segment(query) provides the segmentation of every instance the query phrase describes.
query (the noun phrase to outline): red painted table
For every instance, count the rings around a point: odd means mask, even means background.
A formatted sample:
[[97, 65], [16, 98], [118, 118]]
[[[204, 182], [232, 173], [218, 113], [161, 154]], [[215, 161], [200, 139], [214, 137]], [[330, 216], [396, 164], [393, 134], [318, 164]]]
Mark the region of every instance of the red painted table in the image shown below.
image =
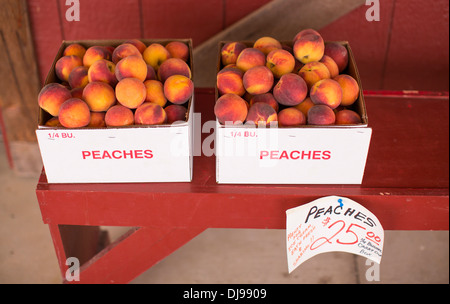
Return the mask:
[[[118, 184], [48, 184], [43, 170], [36, 191], [44, 223], [49, 225], [63, 279], [68, 268], [65, 261], [69, 257], [77, 257], [82, 264], [80, 277], [81, 283], [127, 283], [167, 256], [207, 228], [240, 228], [285, 229], [285, 211], [323, 196], [336, 195], [348, 197], [362, 204], [377, 216], [386, 230], [449, 230], [449, 96], [423, 95], [415, 96], [366, 92], [366, 100], [369, 124], [374, 129], [363, 184], [357, 185], [218, 185], [215, 180], [215, 157], [194, 156], [194, 175], [192, 183]], [[195, 90], [196, 112], [202, 113], [202, 122], [213, 120], [214, 90], [205, 88]], [[115, 242], [108, 244], [98, 226], [114, 226], [135, 227]], [[205, 137], [211, 134], [201, 134]]]

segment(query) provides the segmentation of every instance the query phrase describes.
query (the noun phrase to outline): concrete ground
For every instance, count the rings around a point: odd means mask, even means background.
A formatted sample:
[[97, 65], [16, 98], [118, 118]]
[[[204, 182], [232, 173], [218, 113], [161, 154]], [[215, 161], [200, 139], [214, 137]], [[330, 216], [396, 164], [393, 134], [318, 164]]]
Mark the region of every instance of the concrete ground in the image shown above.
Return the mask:
[[[285, 230], [209, 229], [134, 280], [135, 284], [148, 283], [216, 283], [221, 284], [244, 283], [274, 283], [291, 284], [314, 283], [342, 283], [357, 284], [376, 283], [395, 284], [399, 283], [410, 284], [449, 284], [449, 231], [386, 231], [384, 250], [381, 265], [378, 273], [372, 263], [366, 265], [366, 259], [358, 256], [346, 253], [324, 253], [310, 259], [290, 274], [288, 274], [285, 244]], [[35, 192], [38, 176], [26, 177], [18, 177], [9, 168], [3, 143], [0, 138], [0, 284], [60, 284], [61, 279], [55, 252], [47, 225], [43, 224]], [[103, 227], [109, 230], [111, 241], [125, 232], [125, 228]], [[375, 281], [369, 280], [375, 276]]]

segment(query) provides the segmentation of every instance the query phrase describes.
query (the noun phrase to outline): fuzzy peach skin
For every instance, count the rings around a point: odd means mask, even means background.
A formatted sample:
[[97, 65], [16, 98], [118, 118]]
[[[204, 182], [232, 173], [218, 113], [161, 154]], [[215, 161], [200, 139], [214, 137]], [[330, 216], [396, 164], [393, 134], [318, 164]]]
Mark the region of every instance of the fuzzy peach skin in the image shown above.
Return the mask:
[[80, 99], [76, 98], [72, 98], [67, 100], [61, 105], [58, 117], [60, 122], [63, 127], [70, 128], [79, 128], [87, 126], [90, 122], [91, 117], [90, 110], [86, 102]]
[[298, 74], [304, 79], [309, 89], [318, 81], [323, 79], [327, 79], [331, 78], [330, 72], [329, 71], [325, 64], [324, 64], [320, 62], [314, 61], [304, 65], [300, 70]]
[[278, 113], [278, 120], [279, 126], [284, 127], [288, 127], [304, 125], [307, 123], [305, 115], [299, 110], [294, 107], [290, 107], [282, 110]]
[[146, 95], [145, 102], [150, 102], [155, 103], [163, 107], [167, 104], [167, 100], [164, 94], [164, 85], [158, 80], [148, 80], [144, 82], [144, 83], [146, 90]]
[[116, 64], [121, 60], [129, 56], [137, 56], [142, 57], [142, 54], [137, 47], [136, 47], [132, 44], [128, 43], [124, 43], [122, 44], [121, 44], [115, 48], [112, 54], [112, 62]]
[[80, 57], [82, 60], [86, 52], [86, 48], [80, 44], [76, 43], [75, 43], [68, 45], [65, 49], [62, 56], [67, 56], [74, 55]]
[[352, 110], [346, 109], [342, 109], [344, 110], [337, 111], [337, 113], [335, 113], [336, 117], [336, 122], [334, 122], [338, 125], [348, 125], [361, 124], [362, 122], [361, 116], [356, 112]]
[[57, 60], [56, 64], [55, 65], [55, 71], [58, 78], [62, 81], [68, 81], [71, 71], [75, 68], [83, 65], [82, 59], [80, 57], [73, 55], [69, 55], [71, 56], [64, 56]]
[[333, 78], [339, 75], [339, 68], [336, 63], [330, 56], [326, 55], [324, 55], [320, 61], [322, 63], [327, 67], [330, 73], [330, 78]]
[[324, 55], [326, 55], [332, 58], [338, 66], [339, 70], [339, 73], [341, 73], [345, 70], [348, 65], [349, 60], [347, 48], [341, 44], [340, 44], [336, 42], [327, 42], [325, 45]]
[[126, 107], [131, 109], [135, 109], [141, 105], [145, 100], [147, 92], [146, 88], [143, 82], [136, 78], [125, 78], [119, 81], [115, 89], [116, 98], [119, 103]]
[[170, 53], [172, 58], [177, 58], [182, 60], [186, 62], [189, 60], [190, 54], [188, 45], [180, 41], [170, 41], [165, 47], [169, 52]]
[[357, 82], [352, 76], [345, 74], [340, 74], [333, 79], [338, 82], [342, 89], [343, 94], [341, 104], [343, 106], [349, 106], [356, 102], [359, 96], [360, 90], [359, 86]]
[[244, 99], [239, 96], [235, 94], [227, 93], [218, 98], [214, 107], [214, 112], [217, 119], [221, 124], [232, 123], [244, 123], [246, 119], [248, 112], [248, 108], [247, 103]]
[[222, 94], [232, 93], [241, 96], [243, 96], [246, 92], [243, 82], [243, 75], [244, 75], [243, 71], [236, 67], [226, 67], [219, 71], [216, 77], [216, 82], [217, 88], [221, 96]]
[[170, 76], [177, 75], [182, 75], [186, 77], [191, 79], [192, 75], [191, 70], [189, 66], [184, 60], [177, 58], [169, 58], [161, 64], [159, 68], [157, 73], [159, 80], [160, 80], [164, 83]]
[[90, 113], [91, 117], [90, 122], [87, 126], [87, 127], [92, 128], [101, 128], [106, 127], [105, 118], [105, 112], [92, 112]]
[[147, 75], [146, 80], [157, 80], [157, 76], [156, 72], [153, 67], [148, 64], [147, 65]]
[[265, 124], [271, 124], [269, 123], [278, 121], [278, 118], [277, 113], [270, 105], [263, 103], [256, 103], [252, 106], [251, 106], [248, 112], [246, 123], [254, 123], [255, 125], [259, 125], [260, 123]]
[[293, 52], [296, 59], [305, 64], [314, 61], [320, 61], [324, 54], [325, 46], [323, 38], [319, 35], [313, 34], [309, 34], [301, 37], [294, 43]]
[[290, 73], [282, 76], [278, 82], [275, 86], [273, 90], [273, 94], [278, 103], [287, 106], [294, 106], [299, 104], [307, 97], [308, 91], [307, 85], [305, 81], [297, 74]]
[[134, 125], [135, 121], [134, 120], [134, 114], [132, 110], [122, 105], [118, 104], [113, 106], [106, 112], [105, 119], [105, 123], [107, 127], [114, 127], [127, 126]]
[[91, 111], [98, 112], [107, 111], [110, 107], [114, 105], [116, 101], [114, 89], [108, 84], [103, 82], [91, 82], [84, 88], [83, 93], [83, 99], [88, 105]]
[[166, 60], [172, 57], [171, 56], [171, 55], [167, 49], [162, 45], [158, 43], [154, 43], [150, 45], [149, 45], [146, 49], [142, 55], [147, 64], [148, 64], [153, 67], [153, 69], [157, 72], [159, 68], [160, 65]]
[[88, 76], [89, 82], [104, 82], [108, 84], [113, 87], [115, 87], [118, 81], [115, 75], [116, 66], [112, 61], [101, 59], [94, 62], [89, 68], [88, 72]]
[[221, 57], [221, 61], [224, 66], [226, 66], [230, 64], [236, 64], [237, 60], [238, 57], [243, 50], [247, 48], [248, 47], [244, 44], [240, 42], [226, 42], [221, 49], [220, 53]]
[[253, 48], [247, 48], [243, 50], [242, 51], [239, 55], [236, 62], [236, 66], [245, 72], [251, 68], [255, 67], [256, 66], [265, 66], [266, 62], [266, 55], [261, 51], [257, 49]]
[[320, 33], [313, 29], [310, 28], [302, 30], [296, 34], [293, 40], [294, 42], [298, 40], [304, 36], [307, 35], [312, 34], [321, 36], [320, 35]]
[[148, 70], [146, 62], [143, 60], [142, 56], [130, 55], [120, 60], [116, 65], [115, 71], [115, 75], [118, 81], [122, 80], [125, 78], [136, 78], [142, 81], [145, 81], [148, 75]]
[[281, 78], [285, 74], [293, 72], [296, 64], [294, 56], [289, 52], [285, 50], [281, 49], [275, 49], [268, 54], [266, 60], [266, 65], [272, 72], [275, 78]]
[[335, 124], [336, 117], [334, 111], [329, 107], [325, 105], [315, 105], [308, 111], [308, 115], [307, 119], [308, 125], [331, 125]]
[[41, 108], [53, 116], [58, 116], [59, 110], [61, 106], [64, 102], [72, 97], [71, 93], [68, 88], [60, 84], [56, 83], [49, 83], [42, 88], [38, 96], [38, 103]]
[[263, 52], [266, 56], [272, 51], [278, 49], [282, 49], [282, 46], [280, 42], [276, 39], [272, 37], [265, 36], [258, 39], [254, 42], [253, 48], [257, 49]]
[[62, 126], [59, 121], [59, 118], [57, 117], [53, 117], [49, 119], [45, 124], [45, 126], [52, 127], [62, 127]]
[[166, 113], [167, 117], [167, 124], [171, 124], [178, 121], [186, 121], [187, 109], [187, 108], [181, 105], [170, 105], [165, 108], [164, 109]]
[[75, 98], [83, 99], [82, 95], [83, 93], [84, 88], [75, 88], [70, 90], [72, 97]]
[[254, 95], [251, 99], [249, 105], [250, 106], [254, 105], [255, 103], [262, 102], [268, 104], [269, 104], [277, 113], [279, 109], [279, 105], [278, 103], [274, 97], [272, 93], [268, 92], [269, 93]]
[[243, 85], [247, 92], [253, 95], [262, 94], [269, 92], [272, 88], [274, 83], [274, 78], [273, 74], [270, 69], [265, 66], [256, 66], [246, 71], [243, 76]]
[[191, 79], [185, 76], [181, 75], [173, 75], [168, 78], [164, 83], [164, 94], [168, 100], [174, 104], [183, 104], [187, 102], [192, 96], [194, 92], [194, 85]]
[[330, 79], [323, 79], [314, 84], [310, 92], [310, 97], [314, 104], [318, 105], [320, 104], [329, 106], [331, 109], [335, 109], [341, 104], [342, 98], [342, 91], [341, 87], [337, 81]]
[[101, 46], [92, 46], [87, 49], [85, 54], [83, 58], [83, 65], [89, 67], [96, 61], [100, 59], [103, 59], [111, 61], [112, 57], [112, 53], [107, 47]]
[[130, 39], [125, 41], [124, 40], [123, 44], [131, 44], [137, 48], [141, 54], [144, 52], [147, 46], [146, 47], [145, 43], [138, 39]]
[[310, 97], [306, 97], [304, 101], [299, 104], [295, 106], [295, 108], [301, 111], [305, 116], [307, 119], [308, 112], [311, 107], [315, 105], [314, 104], [311, 99]]
[[142, 125], [158, 125], [166, 123], [167, 119], [167, 115], [162, 107], [157, 104], [153, 103], [144, 103], [136, 109], [135, 114], [135, 124]]
[[83, 88], [89, 83], [88, 72], [88, 68], [84, 66], [79, 66], [75, 68], [74, 68], [69, 75], [68, 82], [71, 88], [72, 89], [79, 88]]

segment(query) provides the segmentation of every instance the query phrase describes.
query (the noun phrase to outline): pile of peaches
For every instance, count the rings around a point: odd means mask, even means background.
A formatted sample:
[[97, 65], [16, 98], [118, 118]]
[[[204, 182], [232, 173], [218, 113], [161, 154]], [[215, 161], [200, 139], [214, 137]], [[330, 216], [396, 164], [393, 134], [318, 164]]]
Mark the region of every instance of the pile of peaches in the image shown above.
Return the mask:
[[218, 96], [214, 109], [217, 120], [222, 124], [231, 124], [248, 123], [258, 125], [268, 125], [272, 122], [277, 122], [278, 126], [285, 127], [291, 127], [305, 125], [348, 125], [361, 123], [361, 117], [356, 111], [352, 110], [352, 105], [358, 100], [360, 88], [356, 79], [345, 73], [349, 60], [348, 50], [345, 46], [337, 42], [329, 42], [325, 43], [320, 33], [312, 29], [306, 29], [301, 31], [294, 37], [292, 46], [284, 44], [272, 37], [262, 37], [251, 44], [242, 42], [225, 42], [220, 50], [220, 63], [216, 81]]
[[58, 81], [45, 85], [39, 93], [38, 99], [39, 107], [53, 116], [44, 125], [71, 128], [90, 127], [94, 128], [107, 127], [117, 127], [135, 125], [155, 125], [171, 123], [186, 120], [186, 105], [193, 93], [194, 88], [191, 70], [189, 63], [190, 53], [189, 46], [183, 41], [172, 41], [164, 45], [157, 43], [152, 43], [148, 46], [139, 39], [130, 39], [115, 47], [109, 46], [94, 46], [86, 47], [79, 43], [73, 43], [66, 46], [61, 57], [55, 62], [55, 73]]

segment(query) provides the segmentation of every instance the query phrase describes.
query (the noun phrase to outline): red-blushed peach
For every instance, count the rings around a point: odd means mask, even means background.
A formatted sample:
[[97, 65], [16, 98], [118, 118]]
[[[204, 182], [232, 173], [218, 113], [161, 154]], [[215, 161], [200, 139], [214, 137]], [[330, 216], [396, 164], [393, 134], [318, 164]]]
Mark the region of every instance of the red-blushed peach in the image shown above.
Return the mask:
[[254, 123], [255, 125], [264, 124], [262, 125], [267, 125], [278, 120], [277, 112], [269, 105], [265, 103], [254, 103], [256, 104], [252, 105], [248, 111], [247, 120], [246, 118], [246, 123]]
[[164, 110], [160, 105], [153, 103], [148, 103], [146, 102], [138, 107], [135, 112], [135, 124], [142, 125], [158, 125], [166, 123], [167, 119], [167, 115]]
[[122, 105], [118, 104], [113, 106], [109, 109], [108, 110], [105, 115], [105, 123], [107, 127], [118, 127], [134, 125], [135, 121], [135, 119], [134, 114], [132, 110]]
[[38, 103], [41, 108], [53, 116], [58, 116], [59, 110], [61, 106], [64, 102], [72, 97], [71, 93], [68, 88], [60, 84], [56, 83], [49, 83], [42, 88], [38, 96]]
[[279, 126], [283, 127], [287, 127], [305, 125], [307, 121], [305, 115], [299, 110], [294, 107], [290, 107], [282, 110], [278, 113], [278, 120]]
[[115, 75], [116, 66], [112, 61], [101, 59], [96, 61], [89, 67], [88, 72], [88, 76], [89, 82], [104, 82], [108, 84], [114, 88], [118, 81]]
[[295, 66], [295, 59], [293, 55], [287, 51], [282, 49], [275, 49], [268, 54], [266, 60], [266, 65], [272, 72], [275, 78], [279, 78], [285, 74], [290, 73], [294, 70]]
[[251, 68], [244, 73], [243, 78], [243, 85], [247, 92], [253, 95], [262, 94], [269, 92], [272, 88], [274, 83], [274, 78], [273, 74], [269, 68], [265, 66], [256, 66]]
[[78, 43], [72, 43], [66, 47], [63, 53], [63, 56], [67, 56], [74, 55], [80, 57], [82, 60], [86, 52], [86, 48], [80, 44]]
[[251, 96], [253, 97], [250, 99], [249, 106], [251, 106], [255, 104], [255, 103], [262, 102], [268, 104], [269, 104], [277, 113], [279, 109], [279, 105], [278, 103], [274, 97], [272, 93], [268, 92], [268, 93]]
[[182, 75], [188, 78], [191, 78], [192, 76], [191, 70], [189, 66], [186, 62], [181, 59], [177, 58], [169, 58], [161, 64], [157, 72], [158, 78], [164, 83], [168, 77], [175, 75]]
[[243, 75], [244, 75], [243, 71], [236, 67], [226, 67], [219, 71], [216, 77], [216, 82], [217, 88], [221, 96], [222, 94], [232, 93], [237, 95], [242, 96], [246, 93], [243, 82]]
[[324, 55], [320, 61], [322, 63], [327, 67], [330, 73], [330, 78], [333, 78], [339, 75], [339, 68], [336, 63], [330, 56], [326, 55]]
[[144, 42], [143, 42], [139, 39], [131, 39], [124, 41], [123, 44], [131, 44], [137, 48], [141, 54], [145, 51], [146, 47], [147, 47]]
[[83, 94], [84, 86], [83, 88], [79, 87], [80, 88], [75, 88], [70, 90], [72, 97], [75, 98], [83, 99]]
[[168, 43], [165, 47], [169, 52], [170, 53], [172, 58], [177, 58], [182, 60], [186, 62], [189, 60], [190, 54], [188, 45], [183, 42], [179, 41], [172, 41]]
[[147, 65], [147, 75], [146, 80], [157, 80], [157, 76], [155, 71], [153, 67], [148, 64]]
[[91, 111], [95, 112], [99, 112], [106, 111], [113, 105], [114, 105], [116, 101], [114, 89], [108, 84], [103, 82], [91, 82], [84, 88], [83, 93], [83, 99], [88, 105]]
[[167, 124], [171, 124], [178, 121], [186, 121], [187, 110], [188, 109], [181, 105], [169, 105], [164, 109], [166, 113], [167, 117]]
[[336, 112], [336, 122], [334, 122], [338, 125], [348, 125], [361, 124], [362, 122], [361, 116], [356, 112], [352, 110], [346, 109], [344, 109]]
[[322, 63], [317, 61], [313, 61], [306, 64], [301, 68], [298, 74], [304, 79], [308, 87], [308, 91], [317, 81], [324, 79], [329, 79], [331, 76], [329, 71], [325, 64]]
[[126, 107], [131, 109], [135, 109], [141, 105], [145, 100], [147, 92], [144, 83], [140, 80], [136, 78], [125, 78], [119, 81], [115, 89], [116, 98], [119, 103]]
[[125, 57], [119, 61], [116, 65], [115, 71], [115, 75], [118, 81], [119, 81], [125, 78], [136, 78], [142, 81], [145, 81], [148, 75], [147, 65], [145, 61], [143, 60], [142, 56], [131, 55], [126, 57]]
[[162, 45], [158, 43], [151, 43], [146, 49], [142, 55], [147, 64], [148, 64], [153, 67], [156, 72], [158, 71], [160, 65], [166, 60], [172, 57], [171, 56], [171, 55], [167, 49]]
[[85, 127], [89, 124], [91, 116], [90, 114], [90, 110], [86, 102], [80, 99], [76, 98], [70, 98], [63, 103], [60, 108], [58, 117], [60, 122], [63, 127], [70, 128], [78, 128]]
[[296, 41], [295, 41], [293, 49], [294, 55], [296, 59], [305, 64], [314, 61], [320, 61], [324, 54], [325, 46], [323, 38], [319, 35], [313, 34], [309, 34], [303, 36]]
[[310, 97], [306, 97], [304, 101], [294, 107], [296, 108], [302, 112], [305, 116], [307, 119], [308, 112], [311, 107], [315, 105], [314, 104], [311, 99]]
[[85, 54], [83, 58], [83, 65], [89, 67], [96, 61], [101, 59], [105, 59], [106, 60], [111, 61], [112, 58], [112, 54], [110, 50], [103, 46], [92, 46], [87, 49]]
[[45, 126], [52, 127], [62, 127], [61, 123], [59, 122], [59, 118], [57, 117], [53, 117], [49, 119], [45, 124]]
[[278, 82], [273, 89], [273, 94], [278, 103], [287, 106], [294, 106], [299, 104], [307, 97], [308, 91], [307, 85], [305, 81], [297, 74], [290, 73], [282, 76]]
[[91, 112], [91, 117], [90, 122], [87, 126], [87, 127], [92, 128], [101, 128], [106, 127], [105, 118], [105, 116], [106, 112]]
[[247, 48], [243, 50], [242, 50], [238, 57], [236, 62], [236, 66], [245, 72], [246, 71], [256, 66], [265, 66], [266, 62], [266, 55], [261, 51], [257, 49], [253, 48]]
[[320, 33], [313, 29], [310, 28], [302, 30], [296, 34], [293, 40], [294, 42], [298, 40], [304, 36], [307, 35], [312, 34], [321, 36], [320, 35]]
[[163, 107], [167, 104], [167, 100], [164, 94], [164, 85], [158, 80], [148, 80], [144, 82], [144, 83], [146, 90], [146, 95], [145, 102], [152, 102], [157, 104]]
[[55, 71], [58, 78], [62, 81], [68, 81], [71, 71], [75, 68], [83, 65], [82, 59], [80, 57], [73, 55], [69, 55], [71, 56], [64, 56], [57, 60], [56, 64], [55, 65]]
[[342, 98], [342, 91], [341, 87], [337, 81], [330, 79], [323, 79], [314, 84], [310, 92], [310, 97], [313, 103], [317, 105], [326, 105], [333, 109], [337, 108], [341, 104]]
[[348, 65], [349, 60], [347, 48], [343, 45], [337, 42], [326, 42], [325, 47], [324, 54], [332, 58], [338, 66], [339, 70], [339, 73], [341, 73], [345, 70]]
[[248, 108], [247, 103], [244, 99], [239, 96], [235, 94], [228, 93], [223, 95], [218, 98], [215, 104], [214, 108], [214, 112], [217, 119], [221, 124], [231, 123], [233, 124], [240, 123], [244, 123], [246, 119], [248, 112]]
[[342, 94], [343, 92], [341, 104], [343, 106], [349, 106], [353, 104], [357, 100], [359, 96], [360, 90], [359, 86], [357, 82], [352, 76], [345, 74], [340, 74], [333, 79], [338, 82], [342, 89]]
[[292, 73], [297, 74], [298, 74], [301, 69], [304, 65], [303, 63], [296, 59], [295, 60], [295, 66], [292, 72]]
[[78, 66], [73, 69], [69, 75], [68, 82], [71, 88], [72, 89], [79, 88], [83, 88], [89, 83], [88, 72], [88, 68], [84, 66]]
[[257, 49], [263, 52], [266, 56], [272, 51], [278, 49], [282, 49], [282, 46], [280, 42], [276, 39], [272, 37], [265, 36], [258, 39], [254, 42], [253, 48]]
[[168, 100], [174, 104], [183, 104], [187, 102], [192, 96], [194, 92], [194, 85], [191, 79], [185, 76], [181, 75], [171, 75], [164, 83], [164, 94]]
[[224, 66], [226, 66], [230, 64], [236, 64], [237, 60], [237, 59], [242, 51], [248, 47], [244, 44], [240, 42], [226, 42], [221, 49], [221, 61]]
[[115, 48], [112, 54], [112, 62], [116, 64], [121, 60], [129, 56], [138, 56], [142, 57], [142, 53], [132, 44], [128, 43], [124, 43], [122, 44], [121, 44]]
[[315, 105], [308, 110], [307, 123], [310, 125], [331, 125], [335, 124], [336, 117], [334, 111], [329, 107], [325, 105]]

